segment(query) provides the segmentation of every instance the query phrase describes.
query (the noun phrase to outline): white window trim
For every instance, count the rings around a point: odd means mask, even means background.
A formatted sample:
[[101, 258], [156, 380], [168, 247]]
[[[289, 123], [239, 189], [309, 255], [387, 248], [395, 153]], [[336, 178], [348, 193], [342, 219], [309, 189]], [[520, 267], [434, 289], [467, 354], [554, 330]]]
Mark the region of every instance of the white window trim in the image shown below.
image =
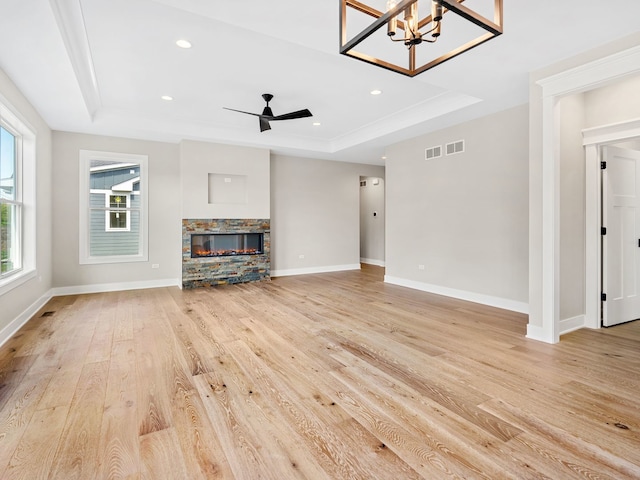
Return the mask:
[[20, 235], [20, 246], [21, 268], [17, 269], [10, 273], [4, 275], [0, 280], [0, 296], [36, 277], [36, 241], [37, 237], [36, 226], [36, 137], [35, 130], [25, 118], [21, 115], [17, 111], [5, 97], [0, 94], [0, 118], [5, 128], [21, 138], [17, 145], [19, 158], [16, 173], [19, 183], [17, 187], [22, 213], [19, 221]]
[[[131, 200], [129, 192], [121, 193], [111, 191], [105, 194], [105, 232], [129, 232], [131, 229]], [[114, 228], [110, 227], [110, 214], [112, 211], [116, 211], [120, 213], [126, 213], [126, 226], [123, 228]], [[117, 209], [112, 209], [110, 202], [110, 196], [121, 196], [125, 197], [125, 208]]]
[[[80, 150], [80, 181], [79, 206], [80, 210], [79, 227], [79, 264], [102, 264], [115, 263], [144, 262], [148, 261], [148, 156], [143, 155], [96, 151]], [[90, 234], [89, 230], [90, 224], [90, 166], [91, 160], [100, 160], [115, 161], [140, 165], [140, 192], [132, 192], [140, 195], [140, 249], [138, 254], [130, 255], [90, 256]], [[115, 231], [123, 231], [119, 229]]]

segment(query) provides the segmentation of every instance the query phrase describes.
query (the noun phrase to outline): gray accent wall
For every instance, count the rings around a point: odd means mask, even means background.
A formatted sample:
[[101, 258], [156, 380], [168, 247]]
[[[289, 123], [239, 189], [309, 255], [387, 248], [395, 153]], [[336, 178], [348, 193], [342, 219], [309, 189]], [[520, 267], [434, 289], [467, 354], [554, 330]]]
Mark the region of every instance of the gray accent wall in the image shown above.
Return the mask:
[[[493, 298], [496, 304], [527, 304], [528, 287], [528, 107], [524, 105], [399, 143], [388, 148], [386, 164], [386, 275], [431, 291], [448, 290], [458, 292], [462, 298]], [[464, 152], [445, 156], [445, 144], [465, 140]], [[425, 148], [442, 145], [443, 157], [425, 160]]]

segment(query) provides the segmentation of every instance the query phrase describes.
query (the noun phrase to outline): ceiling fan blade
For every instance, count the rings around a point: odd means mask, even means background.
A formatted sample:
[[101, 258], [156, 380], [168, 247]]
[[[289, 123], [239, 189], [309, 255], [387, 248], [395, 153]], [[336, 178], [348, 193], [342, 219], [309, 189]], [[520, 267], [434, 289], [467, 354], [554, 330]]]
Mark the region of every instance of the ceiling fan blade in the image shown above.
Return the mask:
[[286, 120], [303, 118], [312, 116], [312, 113], [307, 109], [303, 109], [305, 110], [301, 110], [281, 115], [275, 116], [269, 120]]
[[262, 116], [259, 116], [260, 131], [263, 132], [271, 129], [268, 119]]
[[230, 108], [224, 107], [222, 108], [225, 109], [236, 112], [247, 114], [255, 116], [261, 117], [261, 114], [257, 114], [257, 113], [243, 111]]

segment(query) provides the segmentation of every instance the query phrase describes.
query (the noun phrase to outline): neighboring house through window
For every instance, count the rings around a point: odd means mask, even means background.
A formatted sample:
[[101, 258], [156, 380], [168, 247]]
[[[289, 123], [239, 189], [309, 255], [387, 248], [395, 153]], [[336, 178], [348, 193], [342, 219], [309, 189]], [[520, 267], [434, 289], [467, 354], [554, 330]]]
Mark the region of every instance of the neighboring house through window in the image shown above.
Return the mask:
[[80, 154], [81, 174], [80, 263], [106, 263], [140, 261], [147, 261], [147, 246], [146, 209], [147, 201], [146, 176], [147, 156], [81, 150]]

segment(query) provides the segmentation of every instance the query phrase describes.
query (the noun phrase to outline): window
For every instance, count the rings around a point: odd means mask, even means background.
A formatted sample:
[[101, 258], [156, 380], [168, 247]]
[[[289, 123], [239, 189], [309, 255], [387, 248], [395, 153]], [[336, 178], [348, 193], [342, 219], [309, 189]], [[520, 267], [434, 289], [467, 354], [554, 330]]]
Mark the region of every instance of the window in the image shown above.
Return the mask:
[[18, 176], [19, 172], [20, 146], [20, 135], [8, 129], [11, 128], [3, 122], [0, 125], [0, 275], [5, 277], [21, 269], [22, 264], [21, 247], [21, 230], [22, 207], [20, 185]]
[[35, 150], [36, 138], [33, 130], [27, 123], [10, 105], [0, 94], [0, 295], [36, 276], [36, 224], [35, 205], [36, 201], [35, 180], [35, 169], [36, 159]]
[[105, 231], [130, 231], [130, 215], [128, 214], [130, 207], [129, 194], [106, 194], [106, 204], [107, 210], [105, 213]]
[[80, 264], [87, 264], [144, 261], [148, 261], [147, 246], [147, 157], [142, 155], [125, 154], [80, 150]]

